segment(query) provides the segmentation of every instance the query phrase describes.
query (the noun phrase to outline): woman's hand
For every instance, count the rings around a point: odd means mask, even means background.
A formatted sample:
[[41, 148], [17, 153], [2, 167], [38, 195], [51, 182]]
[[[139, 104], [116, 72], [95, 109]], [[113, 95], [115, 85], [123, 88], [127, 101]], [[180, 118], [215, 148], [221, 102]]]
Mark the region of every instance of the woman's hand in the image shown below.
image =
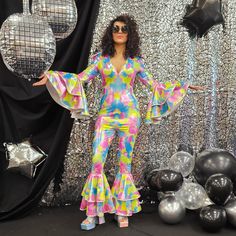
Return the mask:
[[33, 86], [41, 86], [46, 84], [48, 79], [46, 75], [42, 76], [44, 77], [41, 77], [39, 81], [35, 83], [33, 83]]
[[206, 87], [200, 86], [189, 85], [189, 88], [196, 91], [202, 91], [206, 89], [204, 88]]

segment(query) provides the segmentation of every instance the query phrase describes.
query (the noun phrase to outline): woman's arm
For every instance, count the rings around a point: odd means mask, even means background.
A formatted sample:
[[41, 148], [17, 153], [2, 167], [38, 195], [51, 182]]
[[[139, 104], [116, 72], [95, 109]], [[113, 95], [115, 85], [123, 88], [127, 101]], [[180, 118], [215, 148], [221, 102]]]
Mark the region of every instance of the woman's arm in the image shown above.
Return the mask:
[[189, 85], [189, 88], [192, 90], [198, 91], [202, 91], [206, 89], [205, 88], [204, 86], [199, 86]]
[[144, 65], [141, 59], [138, 59], [135, 67], [138, 68], [137, 76], [144, 85], [148, 86], [152, 93], [147, 109], [147, 113], [145, 122], [148, 123], [159, 124], [162, 118], [167, 116], [177, 109], [186, 95], [187, 93], [187, 89], [199, 90], [203, 90], [205, 87], [198, 86], [188, 85], [188, 83], [184, 81], [169, 81], [162, 83], [158, 82], [158, 81], [153, 79], [152, 75], [145, 70]]
[[[153, 79], [152, 75], [148, 72], [146, 70], [143, 62], [142, 59], [139, 58], [138, 61], [139, 66], [139, 70], [137, 74], [137, 75], [139, 79], [144, 85], [148, 86], [150, 90], [152, 90], [155, 83], [157, 83], [157, 81]], [[188, 88], [192, 90], [199, 91], [201, 91], [205, 90], [205, 87], [202, 86], [188, 85]]]

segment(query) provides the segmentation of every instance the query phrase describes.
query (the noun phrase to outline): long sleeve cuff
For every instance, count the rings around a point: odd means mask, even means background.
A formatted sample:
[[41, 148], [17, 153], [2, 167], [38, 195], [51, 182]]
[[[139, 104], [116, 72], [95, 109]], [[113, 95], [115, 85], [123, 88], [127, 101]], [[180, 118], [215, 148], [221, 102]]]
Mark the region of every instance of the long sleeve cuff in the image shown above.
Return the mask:
[[73, 118], [80, 118], [78, 119], [85, 118], [89, 118], [90, 116], [88, 110], [88, 106], [86, 96], [83, 88], [82, 83], [79, 79], [77, 74], [64, 72], [54, 71], [49, 71], [45, 73], [46, 77], [47, 75], [48, 81], [46, 85], [49, 92], [52, 97], [58, 104], [67, 109], [70, 110], [72, 119]]
[[185, 82], [174, 81], [172, 82], [165, 82], [164, 84], [156, 82], [153, 87], [153, 90], [151, 99], [148, 105], [146, 119], [145, 118], [145, 123], [159, 124], [162, 118], [167, 116], [174, 111], [175, 111], [180, 104], [187, 93], [187, 90], [189, 85]]

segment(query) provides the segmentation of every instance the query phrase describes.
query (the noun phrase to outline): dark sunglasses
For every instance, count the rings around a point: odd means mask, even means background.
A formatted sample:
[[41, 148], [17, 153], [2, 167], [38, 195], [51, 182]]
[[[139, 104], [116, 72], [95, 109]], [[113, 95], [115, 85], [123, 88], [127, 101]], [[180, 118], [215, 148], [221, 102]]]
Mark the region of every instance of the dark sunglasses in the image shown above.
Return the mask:
[[120, 26], [116, 25], [112, 27], [112, 31], [113, 33], [117, 33], [121, 31], [123, 33], [127, 34], [128, 32], [128, 26], [125, 25], [125, 26], [118, 27]]

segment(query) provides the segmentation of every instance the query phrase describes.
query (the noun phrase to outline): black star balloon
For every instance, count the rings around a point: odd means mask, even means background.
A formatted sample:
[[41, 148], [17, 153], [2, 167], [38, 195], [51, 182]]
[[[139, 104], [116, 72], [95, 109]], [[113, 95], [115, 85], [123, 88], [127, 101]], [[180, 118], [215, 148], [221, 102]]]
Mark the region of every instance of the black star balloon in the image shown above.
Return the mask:
[[40, 150], [37, 150], [31, 146], [30, 142], [28, 140], [17, 144], [7, 143], [4, 144], [6, 148], [9, 163], [7, 169], [12, 171], [19, 172], [29, 178], [34, 178], [36, 173], [37, 168], [45, 159], [47, 155], [41, 150], [38, 148], [36, 148]]
[[186, 27], [190, 35], [190, 37], [195, 37], [196, 35], [199, 37], [205, 36], [209, 30], [210, 29], [215, 25], [219, 24], [224, 23], [224, 19], [222, 13], [222, 4], [221, 0], [193, 0], [192, 4], [186, 6], [186, 13], [181, 24], [185, 27]]

